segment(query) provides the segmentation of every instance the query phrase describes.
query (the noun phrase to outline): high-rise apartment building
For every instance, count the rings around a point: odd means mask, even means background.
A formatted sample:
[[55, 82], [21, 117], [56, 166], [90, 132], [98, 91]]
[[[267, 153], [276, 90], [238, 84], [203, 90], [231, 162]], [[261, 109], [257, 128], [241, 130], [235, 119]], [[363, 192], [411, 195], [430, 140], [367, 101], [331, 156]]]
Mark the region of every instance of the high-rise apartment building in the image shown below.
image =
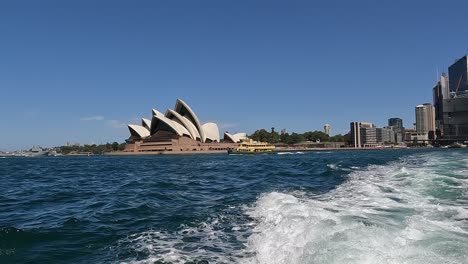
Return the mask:
[[449, 84], [450, 92], [457, 93], [462, 93], [466, 91], [468, 91], [468, 59], [466, 54], [465, 56], [456, 61], [456, 62], [449, 67]]
[[324, 133], [328, 135], [329, 136], [330, 136], [331, 130], [331, 126], [329, 124], [325, 124], [324, 127]]
[[428, 103], [427, 103], [420, 105], [416, 106], [415, 110], [416, 118], [416, 132], [419, 134], [426, 134], [428, 139], [434, 139], [435, 137], [435, 111], [434, 106]]

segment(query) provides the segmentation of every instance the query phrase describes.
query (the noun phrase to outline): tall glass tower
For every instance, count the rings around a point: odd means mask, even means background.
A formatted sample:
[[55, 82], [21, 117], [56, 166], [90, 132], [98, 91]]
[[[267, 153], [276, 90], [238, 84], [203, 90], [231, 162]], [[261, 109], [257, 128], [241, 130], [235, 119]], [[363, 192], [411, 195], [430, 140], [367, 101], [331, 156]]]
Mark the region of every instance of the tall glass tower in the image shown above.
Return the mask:
[[449, 67], [449, 84], [450, 92], [453, 92], [458, 93], [468, 91], [468, 59], [466, 54], [465, 56], [456, 61], [456, 62]]
[[394, 131], [400, 133], [404, 132], [403, 121], [401, 118], [391, 118], [389, 119], [388, 120], [388, 126], [389, 126], [393, 127]]

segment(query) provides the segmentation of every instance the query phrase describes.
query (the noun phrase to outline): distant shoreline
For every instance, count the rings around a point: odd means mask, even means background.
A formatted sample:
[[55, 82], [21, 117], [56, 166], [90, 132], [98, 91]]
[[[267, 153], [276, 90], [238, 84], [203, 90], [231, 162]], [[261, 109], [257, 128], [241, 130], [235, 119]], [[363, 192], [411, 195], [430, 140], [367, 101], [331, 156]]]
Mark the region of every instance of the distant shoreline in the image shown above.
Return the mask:
[[[271, 152], [261, 153], [262, 154], [275, 154], [285, 152], [300, 152], [323, 151], [338, 151], [367, 150], [392, 150], [415, 149], [430, 149], [428, 148], [419, 147], [393, 148], [350, 148], [352, 147], [344, 148], [288, 148], [280, 147]], [[104, 153], [103, 155], [110, 156], [134, 156], [157, 155], [186, 155], [209, 154], [227, 154], [227, 151], [206, 150], [208, 151], [191, 151], [177, 152], [169, 151], [147, 152], [128, 152], [120, 151]]]
[[[48, 157], [62, 157], [85, 156], [102, 156], [100, 155], [109, 156], [142, 156], [165, 155], [198, 155], [221, 154], [227, 154], [227, 151], [213, 150], [207, 150], [205, 151], [193, 151], [175, 152], [169, 151], [147, 152], [127, 152], [121, 151], [109, 152], [101, 154], [95, 154], [91, 153], [87, 154], [83, 153], [66, 154], [52, 155], [48, 155]], [[353, 148], [349, 147], [341, 148], [288, 148], [280, 147], [271, 152], [263, 153], [259, 154], [276, 154], [280, 153], [301, 152], [307, 152], [316, 151], [320, 152], [325, 151], [349, 151], [374, 150], [378, 151], [383, 150], [414, 150], [443, 149], [441, 148], [410, 147], [400, 148]], [[22, 157], [22, 156], [3, 153], [0, 152], [0, 158], [13, 157]]]

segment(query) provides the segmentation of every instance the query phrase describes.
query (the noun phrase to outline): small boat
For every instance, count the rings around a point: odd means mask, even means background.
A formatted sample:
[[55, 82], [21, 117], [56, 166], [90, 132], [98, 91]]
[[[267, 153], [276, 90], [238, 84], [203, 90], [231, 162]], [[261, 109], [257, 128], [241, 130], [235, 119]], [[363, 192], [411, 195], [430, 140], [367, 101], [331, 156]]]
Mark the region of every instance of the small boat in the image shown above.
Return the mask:
[[228, 150], [228, 154], [261, 154], [270, 153], [274, 151], [275, 150], [275, 146], [264, 142], [260, 142], [254, 141], [251, 139], [247, 139], [249, 140], [242, 141], [238, 147], [236, 148], [230, 149]]

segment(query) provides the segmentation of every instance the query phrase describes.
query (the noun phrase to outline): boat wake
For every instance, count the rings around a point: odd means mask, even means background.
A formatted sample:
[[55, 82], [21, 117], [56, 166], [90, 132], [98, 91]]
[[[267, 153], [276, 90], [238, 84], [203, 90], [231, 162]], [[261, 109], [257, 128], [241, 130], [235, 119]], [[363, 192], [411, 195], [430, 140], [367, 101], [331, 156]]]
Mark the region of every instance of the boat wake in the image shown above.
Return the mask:
[[279, 152], [275, 154], [279, 155], [301, 155], [305, 153], [303, 152]]
[[[352, 172], [347, 182], [317, 200], [285, 193], [274, 192], [263, 194], [246, 213], [258, 221], [247, 243], [247, 248], [256, 253], [252, 257], [248, 257], [239, 262], [246, 263], [459, 263], [466, 263], [468, 243], [468, 200], [467, 196], [468, 180], [466, 173], [467, 165], [452, 167], [450, 174], [447, 173], [450, 166], [440, 169], [440, 165], [447, 163], [441, 158], [437, 158], [427, 155], [382, 166], [370, 166], [366, 170]], [[456, 204], [462, 200], [464, 204]]]
[[245, 249], [245, 243], [247, 243], [247, 238], [251, 233], [253, 222], [242, 219], [235, 219], [240, 215], [236, 213], [226, 215], [222, 215], [205, 222], [202, 222], [196, 225], [180, 225], [177, 232], [172, 232], [151, 230], [143, 233], [132, 235], [123, 240], [119, 241], [118, 248], [129, 248], [135, 253], [141, 258], [120, 262], [131, 264], [170, 263], [239, 263], [240, 259], [249, 255]]
[[261, 194], [254, 203], [213, 218], [196, 226], [181, 226], [177, 232], [151, 231], [133, 235], [122, 241], [120, 246], [129, 247], [143, 257], [122, 263], [193, 263], [242, 263], [249, 264], [292, 263], [422, 263], [426, 264], [455, 263], [466, 263], [468, 243], [468, 160], [462, 156], [440, 157], [433, 154], [415, 155], [384, 165], [372, 165], [362, 169], [350, 171], [347, 181], [328, 193], [311, 198], [308, 194], [272, 192]]

